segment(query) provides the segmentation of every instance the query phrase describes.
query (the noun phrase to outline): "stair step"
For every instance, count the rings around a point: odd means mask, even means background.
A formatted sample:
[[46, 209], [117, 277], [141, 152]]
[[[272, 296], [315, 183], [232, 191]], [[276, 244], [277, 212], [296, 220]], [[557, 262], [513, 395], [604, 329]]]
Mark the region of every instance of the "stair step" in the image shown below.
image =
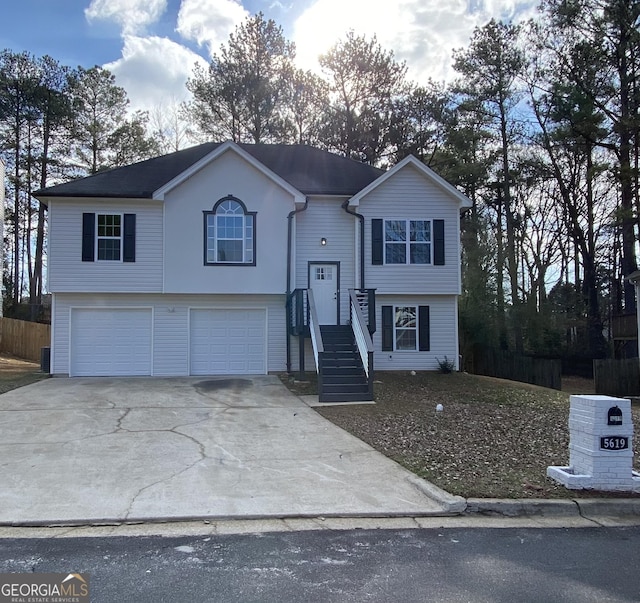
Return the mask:
[[323, 370], [323, 377], [335, 375], [345, 376], [356, 375], [364, 375], [364, 370], [362, 366], [357, 367], [355, 366], [348, 367], [344, 366], [331, 366], [327, 367], [325, 366]]
[[341, 350], [325, 350], [323, 357], [325, 360], [329, 358], [332, 359], [346, 359], [344, 360], [355, 359], [353, 360], [360, 358], [359, 353], [353, 351]]
[[329, 357], [336, 358], [346, 358], [344, 359], [353, 358], [360, 358], [360, 354], [356, 351], [352, 350], [325, 350], [323, 356], [325, 358]]
[[367, 377], [363, 372], [362, 374], [342, 375], [323, 375], [323, 385], [332, 384], [330, 385], [342, 384], [363, 385], [367, 386]]
[[357, 349], [357, 345], [353, 342], [340, 342], [336, 343], [336, 342], [327, 341], [323, 340], [323, 345], [325, 350], [330, 349], [348, 351], [353, 351]]
[[372, 394], [359, 392], [357, 393], [322, 393], [319, 397], [319, 402], [323, 403], [338, 402], [368, 402], [373, 400]]
[[350, 326], [341, 326], [339, 330], [334, 327], [328, 328], [321, 325], [321, 333], [323, 340], [353, 340], [353, 332]]
[[355, 345], [354, 339], [335, 340], [330, 338], [323, 337], [323, 344], [325, 348], [330, 346], [351, 347]]
[[337, 358], [325, 357], [322, 365], [325, 369], [328, 368], [336, 368], [347, 367], [364, 368], [361, 361], [359, 357], [343, 358]]
[[356, 384], [363, 384], [367, 382], [367, 378], [365, 373], [361, 372], [362, 373], [342, 374], [324, 374], [322, 377], [323, 383], [327, 383], [336, 385], [340, 383], [343, 378], [346, 382], [348, 384], [358, 383]]
[[364, 393], [368, 392], [368, 384], [327, 384], [323, 383], [322, 389], [323, 393]]

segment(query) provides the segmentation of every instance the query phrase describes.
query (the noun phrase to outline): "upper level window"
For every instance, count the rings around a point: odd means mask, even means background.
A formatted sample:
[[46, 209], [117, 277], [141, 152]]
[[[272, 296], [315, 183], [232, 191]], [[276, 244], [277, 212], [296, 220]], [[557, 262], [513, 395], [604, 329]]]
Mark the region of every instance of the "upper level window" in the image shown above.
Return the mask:
[[427, 220], [384, 220], [384, 247], [386, 264], [431, 264], [431, 222]]
[[104, 260], [121, 261], [122, 237], [122, 215], [118, 214], [97, 214], [97, 260]]
[[255, 265], [255, 212], [247, 212], [245, 206], [239, 199], [229, 196], [218, 201], [211, 212], [204, 212], [205, 222], [205, 264]]

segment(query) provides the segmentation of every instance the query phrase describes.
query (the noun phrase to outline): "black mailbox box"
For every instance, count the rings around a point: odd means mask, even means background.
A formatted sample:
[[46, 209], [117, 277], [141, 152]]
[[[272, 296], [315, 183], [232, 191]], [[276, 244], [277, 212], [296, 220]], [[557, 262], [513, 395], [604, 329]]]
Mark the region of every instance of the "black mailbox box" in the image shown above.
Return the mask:
[[607, 424], [609, 425], [618, 426], [622, 425], [622, 410], [617, 406], [613, 406], [615, 407], [610, 408], [608, 412], [608, 420]]

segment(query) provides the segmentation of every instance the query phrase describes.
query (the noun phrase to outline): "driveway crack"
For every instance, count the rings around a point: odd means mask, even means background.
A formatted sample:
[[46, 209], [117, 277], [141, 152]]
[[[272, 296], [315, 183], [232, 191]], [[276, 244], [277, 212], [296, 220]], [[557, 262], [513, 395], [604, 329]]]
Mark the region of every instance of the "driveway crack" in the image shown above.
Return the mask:
[[117, 419], [116, 424], [116, 428], [113, 433], [115, 433], [119, 431], [129, 431], [122, 426], [122, 422], [127, 418], [132, 409], [130, 408], [126, 408], [124, 413]]
[[198, 449], [199, 458], [181, 469], [152, 483], [146, 485], [139, 489], [134, 495], [125, 513], [125, 520], [129, 520], [132, 509], [138, 498], [147, 490], [157, 485], [171, 480], [188, 471], [207, 458], [205, 447], [200, 441], [193, 437], [176, 431], [177, 427], [165, 430], [145, 430], [143, 431], [172, 433], [180, 437], [184, 437], [196, 445]]

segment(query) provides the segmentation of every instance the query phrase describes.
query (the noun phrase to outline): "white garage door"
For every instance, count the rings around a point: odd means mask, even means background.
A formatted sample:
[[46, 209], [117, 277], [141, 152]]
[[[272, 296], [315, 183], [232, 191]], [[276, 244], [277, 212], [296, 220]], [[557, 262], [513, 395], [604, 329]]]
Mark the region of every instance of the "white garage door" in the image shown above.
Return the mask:
[[237, 309], [192, 309], [191, 313], [190, 328], [190, 374], [195, 375], [238, 374], [266, 374], [266, 311], [258, 309], [243, 310]]
[[71, 312], [70, 376], [128, 376], [151, 375], [152, 316], [151, 309], [81, 309], [73, 308]]

